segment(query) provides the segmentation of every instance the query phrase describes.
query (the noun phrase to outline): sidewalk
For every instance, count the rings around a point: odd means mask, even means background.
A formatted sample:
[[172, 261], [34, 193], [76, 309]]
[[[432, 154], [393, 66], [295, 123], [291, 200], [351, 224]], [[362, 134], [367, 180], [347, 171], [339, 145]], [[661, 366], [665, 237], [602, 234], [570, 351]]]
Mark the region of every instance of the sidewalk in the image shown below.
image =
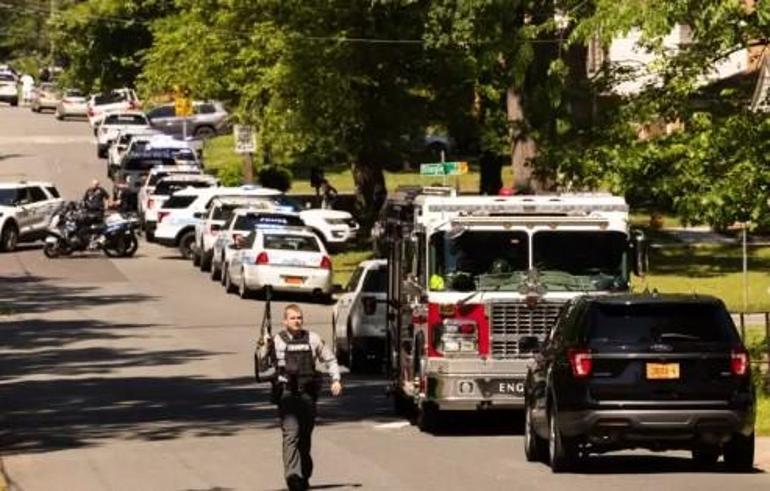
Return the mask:
[[755, 458], [755, 466], [767, 472], [770, 472], [770, 437], [756, 437]]

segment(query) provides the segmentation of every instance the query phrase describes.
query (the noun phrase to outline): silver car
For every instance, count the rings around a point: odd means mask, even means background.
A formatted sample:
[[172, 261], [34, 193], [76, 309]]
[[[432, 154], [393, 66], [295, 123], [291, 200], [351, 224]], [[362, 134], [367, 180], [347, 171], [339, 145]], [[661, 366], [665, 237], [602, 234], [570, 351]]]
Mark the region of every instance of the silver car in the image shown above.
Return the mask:
[[167, 104], [156, 107], [146, 113], [153, 127], [167, 134], [178, 136], [193, 136], [197, 138], [204, 139], [227, 131], [230, 119], [229, 114], [220, 102], [213, 102], [193, 101], [193, 115], [185, 117], [176, 115], [174, 104]]
[[41, 84], [33, 90], [30, 106], [31, 111], [39, 113], [46, 109], [55, 111], [61, 99], [60, 93], [55, 84], [47, 82]]
[[359, 371], [366, 368], [380, 368], [385, 348], [386, 311], [386, 300], [388, 265], [386, 260], [376, 259], [361, 262], [353, 274], [344, 292], [338, 299], [332, 310], [333, 347], [340, 362], [347, 365], [351, 371]]
[[55, 116], [57, 120], [62, 120], [69, 117], [74, 117], [83, 118], [87, 117], [87, 105], [88, 99], [79, 89], [69, 89], [64, 91], [62, 98], [56, 106], [55, 111]]

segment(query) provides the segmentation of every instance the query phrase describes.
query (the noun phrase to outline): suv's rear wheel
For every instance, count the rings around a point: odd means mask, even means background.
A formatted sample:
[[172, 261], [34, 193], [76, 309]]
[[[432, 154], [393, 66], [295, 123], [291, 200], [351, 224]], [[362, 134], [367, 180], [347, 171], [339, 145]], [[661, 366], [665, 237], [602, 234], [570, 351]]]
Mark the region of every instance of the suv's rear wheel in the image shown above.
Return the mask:
[[179, 250], [184, 259], [191, 259], [193, 252], [193, 245], [195, 240], [195, 236], [194, 231], [188, 231], [181, 236], [179, 242]]
[[12, 252], [17, 248], [19, 234], [18, 229], [15, 224], [11, 223], [6, 225], [3, 229], [0, 235], [0, 251], [5, 252]]
[[525, 432], [524, 437], [525, 455], [528, 462], [546, 462], [548, 459], [548, 442], [537, 434], [534, 429], [533, 423], [531, 419], [531, 407], [525, 407]]
[[552, 404], [549, 414], [549, 447], [550, 467], [554, 473], [558, 473], [572, 470], [575, 466], [578, 456], [578, 450], [576, 442], [572, 439], [564, 437], [558, 427], [556, 419], [556, 410]]
[[748, 436], [738, 433], [736, 433], [731, 440], [724, 445], [723, 450], [725, 463], [730, 470], [740, 472], [748, 472], [753, 470], [755, 447], [755, 442], [754, 433]]

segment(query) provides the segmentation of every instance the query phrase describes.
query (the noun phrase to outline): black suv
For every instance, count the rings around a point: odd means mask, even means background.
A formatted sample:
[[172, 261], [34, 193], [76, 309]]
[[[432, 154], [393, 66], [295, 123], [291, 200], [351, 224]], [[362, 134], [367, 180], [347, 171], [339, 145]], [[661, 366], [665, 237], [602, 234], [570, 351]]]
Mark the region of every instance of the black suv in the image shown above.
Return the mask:
[[749, 356], [723, 303], [709, 296], [644, 294], [581, 296], [568, 303], [530, 366], [525, 386], [525, 453], [529, 461], [547, 461], [555, 473], [574, 469], [582, 457], [589, 454], [632, 448], [646, 448], [654, 450], [690, 449], [696, 465], [711, 466], [723, 455], [727, 468], [736, 471], [749, 471], [753, 468], [754, 447], [755, 395], [751, 379]]

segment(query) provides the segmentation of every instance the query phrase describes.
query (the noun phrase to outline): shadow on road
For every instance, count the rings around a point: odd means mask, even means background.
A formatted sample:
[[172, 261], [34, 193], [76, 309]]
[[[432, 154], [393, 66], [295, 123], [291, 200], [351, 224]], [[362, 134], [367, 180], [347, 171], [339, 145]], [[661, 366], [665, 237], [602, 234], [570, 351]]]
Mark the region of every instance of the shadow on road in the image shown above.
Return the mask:
[[[653, 455], [602, 455], [600, 456], [591, 456], [583, 460], [577, 473], [584, 474], [655, 474], [695, 472], [700, 473], [732, 473], [721, 462], [710, 468], [699, 468], [691, 458], [675, 456]], [[764, 473], [764, 471], [755, 468], [753, 473]]]
[[155, 299], [151, 296], [140, 294], [103, 294], [98, 287], [90, 286], [57, 286], [46, 281], [49, 279], [32, 276], [24, 276], [22, 277], [0, 278], [0, 303], [6, 303], [13, 307], [15, 312], [24, 314], [50, 312], [62, 309], [67, 310], [76, 310], [83, 307], [92, 307], [128, 303], [137, 303]]

